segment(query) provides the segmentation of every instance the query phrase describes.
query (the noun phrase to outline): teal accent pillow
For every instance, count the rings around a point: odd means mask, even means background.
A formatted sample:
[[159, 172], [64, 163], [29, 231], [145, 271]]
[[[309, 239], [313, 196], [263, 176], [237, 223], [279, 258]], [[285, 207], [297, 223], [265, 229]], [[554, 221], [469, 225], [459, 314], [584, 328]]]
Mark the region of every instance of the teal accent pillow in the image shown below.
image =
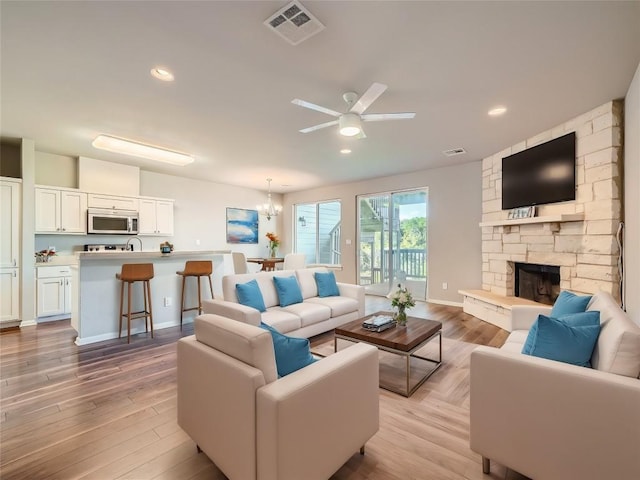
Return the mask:
[[[573, 327], [580, 326], [587, 326], [600, 325], [600, 311], [587, 311], [589, 312], [584, 312], [564, 315], [557, 319], [568, 325]], [[530, 355], [533, 347], [534, 339], [536, 338], [538, 326], [537, 320], [532, 326], [530, 330], [521, 353]], [[541, 315], [539, 315], [538, 320]]]
[[318, 292], [318, 296], [321, 297], [339, 296], [340, 294], [339, 289], [336, 282], [335, 276], [333, 272], [329, 272], [325, 273], [321, 272], [315, 272], [314, 275], [317, 286]]
[[578, 313], [585, 312], [588, 304], [592, 297], [588, 295], [582, 296], [566, 291], [561, 291], [560, 295], [557, 298], [552, 308], [550, 316], [554, 318], [558, 318], [563, 315], [574, 313]]
[[256, 309], [261, 312], [265, 312], [266, 308], [263, 297], [256, 280], [255, 279], [243, 284], [236, 284], [236, 293], [239, 303]]
[[301, 303], [303, 299], [300, 287], [295, 276], [285, 277], [280, 277], [274, 276], [273, 279], [279, 299], [280, 306], [283, 307], [294, 304]]
[[590, 367], [590, 359], [600, 332], [601, 325], [571, 326], [559, 320], [540, 315], [536, 321], [537, 327], [531, 349], [530, 355], [585, 367]]
[[261, 321], [260, 327], [270, 332], [272, 336], [277, 370], [279, 378], [285, 376], [317, 361], [310, 353], [309, 339], [290, 337], [282, 334], [272, 327], [262, 322]]

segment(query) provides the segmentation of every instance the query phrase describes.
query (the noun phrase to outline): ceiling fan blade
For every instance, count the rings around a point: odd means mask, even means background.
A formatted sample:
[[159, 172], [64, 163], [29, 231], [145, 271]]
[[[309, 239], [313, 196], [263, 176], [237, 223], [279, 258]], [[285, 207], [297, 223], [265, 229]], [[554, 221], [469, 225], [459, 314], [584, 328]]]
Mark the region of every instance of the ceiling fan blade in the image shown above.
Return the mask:
[[373, 83], [369, 88], [356, 102], [349, 111], [354, 113], [361, 114], [388, 88], [386, 85], [379, 83]]
[[299, 130], [299, 132], [303, 133], [307, 133], [321, 129], [328, 127], [333, 126], [338, 124], [338, 120], [334, 120], [334, 121], [327, 122], [322, 124], [314, 125], [316, 126], [309, 127]]
[[362, 121], [381, 121], [390, 120], [413, 119], [417, 115], [413, 112], [407, 112], [405, 113], [398, 113], [376, 114], [366, 114], [361, 116]]
[[294, 99], [291, 103], [306, 108], [318, 111], [336, 117], [340, 117], [341, 113], [306, 101], [298, 99]]

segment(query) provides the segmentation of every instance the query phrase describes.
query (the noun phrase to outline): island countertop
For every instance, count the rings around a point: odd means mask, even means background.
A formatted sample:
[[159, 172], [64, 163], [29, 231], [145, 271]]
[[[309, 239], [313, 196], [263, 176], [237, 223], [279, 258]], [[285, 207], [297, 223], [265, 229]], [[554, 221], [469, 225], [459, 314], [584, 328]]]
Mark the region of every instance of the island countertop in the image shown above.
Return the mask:
[[175, 251], [171, 253], [165, 254], [158, 251], [131, 251], [95, 252], [78, 252], [78, 258], [80, 261], [88, 259], [93, 260], [99, 260], [130, 259], [134, 260], [139, 259], [146, 259], [186, 257], [192, 257], [230, 254], [232, 250], [197, 250], [195, 251]]

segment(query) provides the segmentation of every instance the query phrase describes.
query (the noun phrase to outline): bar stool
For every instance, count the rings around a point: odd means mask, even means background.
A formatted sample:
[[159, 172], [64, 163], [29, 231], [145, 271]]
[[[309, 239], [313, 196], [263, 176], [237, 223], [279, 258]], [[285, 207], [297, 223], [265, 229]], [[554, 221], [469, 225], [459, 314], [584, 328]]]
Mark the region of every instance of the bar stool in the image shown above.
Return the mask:
[[[213, 270], [212, 261], [187, 261], [183, 271], [177, 271], [176, 274], [182, 276], [181, 310], [180, 317], [180, 325], [182, 330], [183, 316], [184, 311], [198, 310], [199, 315], [202, 313], [201, 291], [201, 286], [200, 277], [207, 276], [208, 278], [212, 298], [214, 298], [211, 276]], [[185, 297], [185, 285], [187, 277], [197, 277], [198, 302], [198, 306], [186, 308], [184, 307]]]
[[[116, 274], [116, 278], [121, 281], [120, 304], [119, 329], [119, 339], [121, 336], [123, 316], [127, 318], [127, 327], [128, 331], [127, 338], [127, 343], [130, 343], [131, 325], [131, 320], [139, 318], [145, 318], [145, 331], [148, 331], [147, 318], [148, 318], [151, 330], [151, 338], [154, 336], [153, 330], [152, 309], [150, 286], [149, 280], [154, 277], [154, 273], [153, 264], [148, 263], [144, 264], [122, 264], [121, 273]], [[143, 283], [144, 310], [136, 312], [131, 312], [132, 298], [132, 284], [139, 281]], [[123, 313], [124, 293], [124, 286], [126, 282], [128, 286], [127, 305], [127, 313]]]

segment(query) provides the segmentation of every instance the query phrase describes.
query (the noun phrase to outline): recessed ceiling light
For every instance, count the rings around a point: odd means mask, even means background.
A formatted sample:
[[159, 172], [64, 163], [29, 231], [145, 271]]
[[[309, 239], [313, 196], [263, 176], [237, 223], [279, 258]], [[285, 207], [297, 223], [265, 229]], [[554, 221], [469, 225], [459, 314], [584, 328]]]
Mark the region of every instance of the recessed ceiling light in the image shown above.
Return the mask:
[[347, 148], [344, 148], [340, 150], [340, 153], [343, 154], [349, 154], [353, 151], [352, 150]]
[[507, 110], [507, 108], [503, 106], [498, 106], [488, 111], [488, 115], [493, 116], [499, 116], [504, 114]]
[[166, 82], [172, 81], [174, 80], [174, 76], [170, 71], [165, 68], [159, 67], [154, 67], [156, 68], [152, 68], [150, 72], [152, 76], [162, 81], [168, 81]]

